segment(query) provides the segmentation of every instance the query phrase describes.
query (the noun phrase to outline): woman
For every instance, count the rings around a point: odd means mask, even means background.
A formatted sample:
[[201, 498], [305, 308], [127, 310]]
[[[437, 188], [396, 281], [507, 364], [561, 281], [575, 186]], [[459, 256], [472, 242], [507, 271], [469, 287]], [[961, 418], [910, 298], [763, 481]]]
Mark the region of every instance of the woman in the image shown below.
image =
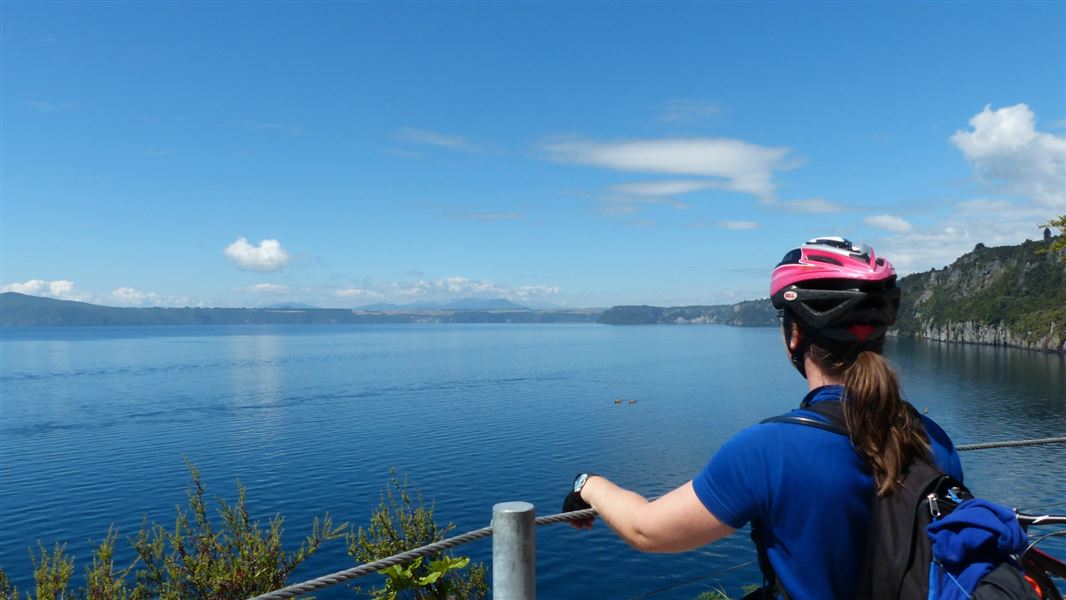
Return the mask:
[[[898, 377], [881, 355], [885, 331], [896, 319], [900, 295], [893, 266], [870, 248], [838, 237], [817, 238], [787, 253], [772, 273], [771, 290], [773, 305], [780, 311], [785, 347], [793, 365], [807, 379], [808, 394], [791, 414], [825, 422], [826, 418], [807, 408], [820, 403], [841, 401], [848, 437], [820, 428], [768, 421], [745, 429], [726, 442], [694, 479], [652, 502], [597, 475], [579, 474], [563, 510], [593, 507], [617, 534], [636, 549], [652, 552], [677, 552], [694, 549], [728, 535], [750, 522], [761, 553], [764, 578], [776, 595], [815, 600], [854, 598], [856, 592], [873, 494], [886, 495], [896, 489], [909, 462], [918, 457], [930, 458], [941, 470], [961, 481], [961, 466], [953, 445], [942, 429], [901, 400]], [[592, 520], [574, 524], [591, 528]]]

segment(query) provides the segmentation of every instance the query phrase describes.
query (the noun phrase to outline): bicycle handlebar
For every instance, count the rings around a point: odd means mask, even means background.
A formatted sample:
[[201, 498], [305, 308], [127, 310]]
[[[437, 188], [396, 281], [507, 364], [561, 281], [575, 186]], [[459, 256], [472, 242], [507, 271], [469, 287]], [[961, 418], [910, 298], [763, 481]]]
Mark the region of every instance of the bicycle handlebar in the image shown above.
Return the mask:
[[1062, 515], [1038, 515], [1016, 512], [1016, 515], [1019, 522], [1026, 526], [1039, 525], [1061, 525], [1066, 524], [1066, 516]]

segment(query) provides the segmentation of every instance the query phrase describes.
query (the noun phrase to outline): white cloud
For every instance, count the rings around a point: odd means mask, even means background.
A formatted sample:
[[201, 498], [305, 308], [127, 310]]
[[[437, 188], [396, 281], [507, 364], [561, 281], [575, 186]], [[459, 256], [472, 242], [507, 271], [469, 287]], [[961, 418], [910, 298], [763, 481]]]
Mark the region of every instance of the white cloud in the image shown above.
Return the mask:
[[1005, 200], [976, 199], [960, 202], [955, 206], [957, 212], [961, 214], [970, 215], [977, 215], [1002, 212], [1005, 211], [1012, 211], [1016, 209], [1015, 205]]
[[612, 196], [598, 200], [601, 206], [600, 213], [606, 215], [626, 215], [638, 212], [643, 205], [660, 205], [669, 206], [678, 209], [688, 209], [689, 203], [669, 197], [640, 197]]
[[77, 290], [74, 283], [68, 280], [58, 280], [50, 281], [35, 279], [20, 283], [5, 284], [0, 291], [5, 292], [15, 292], [29, 295], [50, 297], [60, 299], [69, 300], [84, 301], [88, 299], [88, 295]]
[[121, 287], [112, 291], [109, 296], [108, 300], [121, 306], [158, 306], [165, 303], [161, 296], [153, 292], [145, 292], [129, 287]]
[[557, 286], [536, 285], [532, 286], [508, 286], [482, 280], [473, 280], [462, 277], [452, 277], [434, 280], [420, 280], [413, 282], [398, 282], [390, 285], [390, 296], [398, 296], [406, 299], [419, 298], [457, 298], [470, 296], [479, 297], [501, 297], [513, 300], [550, 297], [558, 294], [559, 290]]
[[820, 198], [807, 199], [782, 202], [781, 206], [787, 210], [795, 213], [824, 214], [840, 212], [848, 210], [846, 206]]
[[759, 225], [755, 222], [749, 221], [723, 221], [719, 222], [719, 226], [725, 229], [734, 230], [750, 230], [758, 228]]
[[243, 288], [240, 291], [252, 293], [281, 294], [291, 291], [290, 287], [286, 285], [271, 283], [259, 283]]
[[950, 139], [972, 165], [975, 179], [988, 191], [999, 192], [1004, 195], [968, 199], [953, 203], [949, 212], [928, 226], [895, 231], [893, 235], [874, 241], [879, 253], [888, 257], [903, 273], [947, 265], [979, 243], [989, 246], [1016, 244], [1025, 239], [1037, 239], [1043, 230], [1037, 225], [1066, 210], [1066, 138], [1036, 130], [1034, 114], [1026, 104], [1019, 104], [995, 110], [988, 106], [969, 120], [970, 129], [957, 131]]
[[163, 296], [154, 292], [146, 292], [130, 287], [119, 287], [103, 297], [97, 297], [92, 301], [97, 304], [142, 307], [147, 306], [151, 307], [168, 306], [208, 306], [206, 302], [202, 301], [194, 302], [187, 297]]
[[[131, 287], [119, 287], [108, 293], [103, 294], [83, 292], [77, 289], [72, 281], [66, 280], [47, 281], [43, 280], [31, 280], [26, 282], [10, 284], [0, 287], [0, 291], [6, 292], [10, 291], [32, 295], [50, 297], [59, 299], [79, 301], [108, 306], [187, 306], [193, 303], [186, 297], [165, 297], [153, 292], [144, 292]], [[203, 301], [197, 305], [206, 305]]]
[[383, 149], [384, 152], [391, 155], [406, 158], [416, 158], [418, 159], [427, 158], [425, 153], [402, 149], [394, 148], [387, 148], [389, 147]]
[[1041, 205], [1055, 211], [1066, 210], [1066, 137], [1037, 131], [1035, 127], [1036, 116], [1025, 103], [994, 110], [989, 106], [969, 120], [971, 131], [958, 130], [950, 139], [973, 166], [975, 177], [984, 185], [1034, 200]]
[[349, 287], [336, 290], [332, 292], [333, 296], [341, 298], [353, 298], [363, 300], [379, 300], [384, 298], [384, 295], [376, 291], [353, 287]]
[[479, 153], [483, 151], [481, 147], [460, 136], [440, 133], [428, 130], [407, 127], [396, 131], [393, 135], [394, 139], [415, 144], [432, 146], [470, 153]]
[[1043, 230], [1036, 226], [1048, 218], [1046, 209], [1029, 206], [1021, 206], [1004, 201], [973, 200], [955, 203], [950, 214], [935, 224], [927, 227], [916, 227], [904, 232], [897, 232], [879, 240], [871, 240], [880, 255], [888, 257], [898, 269], [904, 273], [948, 265], [961, 255], [972, 250], [978, 242], [990, 246], [1016, 244], [1025, 239], [1038, 239]]
[[662, 123], [677, 124], [688, 124], [699, 123], [720, 112], [720, 108], [715, 104], [705, 101], [685, 99], [678, 99], [665, 102], [662, 110], [656, 120]]
[[751, 194], [764, 201], [774, 201], [773, 173], [797, 167], [798, 162], [789, 156], [791, 149], [784, 147], [765, 147], [730, 138], [668, 138], [617, 142], [601, 142], [582, 140], [561, 141], [545, 144], [542, 148], [545, 158], [558, 162], [592, 166], [622, 171], [712, 177], [721, 179], [713, 183], [726, 189]]
[[636, 196], [670, 196], [683, 194], [706, 189], [724, 187], [719, 182], [703, 180], [665, 180], [663, 181], [648, 181], [619, 184], [612, 187], [612, 191], [620, 194]]
[[241, 237], [224, 249], [225, 256], [239, 268], [246, 270], [265, 272], [277, 271], [285, 268], [290, 260], [290, 256], [281, 246], [277, 239], [264, 239], [256, 246], [251, 245], [244, 237]]
[[284, 132], [291, 135], [301, 135], [305, 130], [301, 127], [282, 124], [278, 123], [269, 122], [267, 123], [255, 123], [248, 126], [249, 129], [253, 131], [267, 131], [271, 130]]
[[487, 222], [506, 221], [518, 220], [522, 218], [522, 214], [515, 212], [499, 212], [462, 211], [449, 214], [453, 218], [463, 220]]
[[533, 286], [519, 286], [513, 289], [513, 298], [521, 300], [539, 298], [544, 298], [554, 296], [558, 294], [560, 289], [558, 286], [552, 286], [537, 285]]
[[903, 233], [912, 230], [912, 225], [902, 218], [886, 214], [867, 217], [863, 220], [868, 226], [892, 232]]
[[36, 100], [26, 102], [27, 106], [40, 112], [54, 112], [68, 110], [75, 108], [77, 105], [70, 103], [60, 103], [48, 101]]

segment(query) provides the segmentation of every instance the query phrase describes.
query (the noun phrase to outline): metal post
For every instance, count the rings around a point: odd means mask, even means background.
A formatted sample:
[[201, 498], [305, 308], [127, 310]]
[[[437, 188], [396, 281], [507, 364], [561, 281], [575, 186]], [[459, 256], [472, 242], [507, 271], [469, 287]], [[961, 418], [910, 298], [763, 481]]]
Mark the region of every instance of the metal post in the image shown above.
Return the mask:
[[493, 539], [492, 588], [492, 600], [535, 600], [536, 595], [535, 576], [535, 510], [532, 504], [525, 502], [505, 502], [494, 505], [492, 519]]

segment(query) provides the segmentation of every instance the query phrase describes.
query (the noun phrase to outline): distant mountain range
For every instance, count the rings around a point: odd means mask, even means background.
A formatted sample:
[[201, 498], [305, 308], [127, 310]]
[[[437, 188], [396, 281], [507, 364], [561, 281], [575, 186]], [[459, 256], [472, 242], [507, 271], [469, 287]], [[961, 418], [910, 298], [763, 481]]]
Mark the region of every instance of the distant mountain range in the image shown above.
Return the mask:
[[777, 314], [768, 298], [741, 302], [729, 305], [690, 306], [676, 307], [633, 306], [616, 306], [609, 309], [600, 316], [599, 323], [615, 325], [662, 324], [718, 324], [749, 327], [778, 326]]
[[[0, 294], [0, 327], [144, 325], [426, 323], [598, 323], [616, 325], [659, 324], [718, 324], [738, 326], [777, 326], [776, 312], [767, 299], [745, 301], [736, 304], [680, 307], [616, 306], [609, 309], [531, 309], [503, 299], [461, 299], [445, 303], [373, 304], [354, 309], [327, 309], [290, 304], [264, 308], [123, 308], [38, 297], [11, 292]], [[1066, 353], [1066, 252], [1036, 254], [1053, 239], [994, 248], [979, 245], [944, 269], [912, 274], [899, 280], [904, 293], [898, 322], [891, 334], [931, 339], [1012, 346]]]
[[358, 307], [359, 310], [370, 311], [397, 311], [404, 312], [434, 310], [498, 310], [502, 309], [519, 310], [529, 310], [527, 306], [520, 305], [503, 298], [490, 299], [474, 298], [463, 298], [447, 302], [419, 302], [404, 304], [376, 303]]
[[146, 308], [112, 307], [7, 292], [0, 294], [0, 327], [85, 326], [198, 325], [279, 324], [355, 324], [378, 323], [526, 323], [595, 322], [602, 313], [602, 309], [540, 310], [506, 307], [502, 302], [490, 301], [496, 308], [469, 308], [477, 305], [475, 301], [457, 302], [462, 308], [409, 309], [396, 311], [304, 308], [285, 305], [274, 308]]

